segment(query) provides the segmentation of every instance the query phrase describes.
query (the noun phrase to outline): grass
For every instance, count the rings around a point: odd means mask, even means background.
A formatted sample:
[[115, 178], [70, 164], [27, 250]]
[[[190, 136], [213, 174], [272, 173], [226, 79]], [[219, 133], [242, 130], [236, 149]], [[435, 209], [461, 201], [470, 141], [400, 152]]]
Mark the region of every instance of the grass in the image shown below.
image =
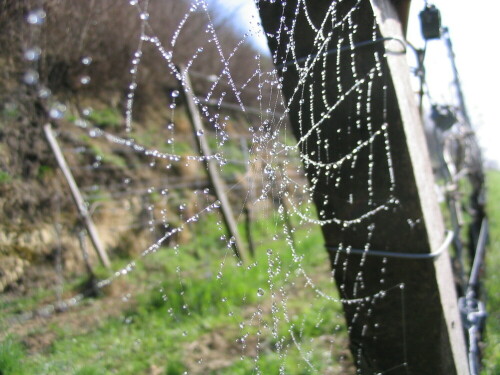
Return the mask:
[[5, 375], [22, 375], [27, 373], [24, 369], [24, 367], [18, 359], [24, 357], [24, 352], [21, 344], [15, 341], [11, 337], [7, 337], [4, 341], [0, 342], [0, 374]]
[[486, 306], [488, 313], [486, 328], [486, 343], [483, 374], [500, 374], [500, 276], [497, 270], [500, 268], [500, 172], [496, 171], [490, 171], [487, 175], [488, 198], [487, 205], [487, 210], [489, 219], [490, 235], [486, 258], [486, 283], [487, 297]]
[[0, 170], [0, 185], [2, 184], [6, 184], [12, 181], [12, 177], [8, 172]]
[[111, 107], [107, 107], [99, 110], [93, 109], [87, 117], [93, 124], [103, 129], [116, 129], [121, 127], [123, 122], [122, 116], [118, 110]]
[[95, 144], [91, 144], [90, 148], [95, 156], [97, 157], [104, 162], [115, 166], [119, 168], [126, 168], [127, 166], [126, 162], [119, 156], [113, 153], [103, 151], [99, 146]]
[[[281, 223], [276, 215], [254, 222], [253, 231], [257, 246], [257, 257], [251, 265], [238, 265], [231, 252], [220, 239], [223, 230], [201, 231], [188, 244], [162, 249], [139, 261], [134, 272], [114, 282], [119, 294], [114, 300], [109, 296], [88, 300], [70, 312], [54, 317], [50, 322], [3, 339], [0, 343], [0, 374], [74, 374], [78, 375], [125, 374], [182, 374], [186, 372], [202, 374], [277, 374], [281, 371], [294, 375], [317, 373], [342, 373], [341, 360], [346, 354], [347, 333], [343, 321], [340, 304], [316, 297], [297, 274], [297, 266], [284, 238], [272, 239]], [[488, 295], [487, 345], [485, 351], [483, 374], [500, 374], [500, 282], [498, 273], [494, 272], [500, 265], [500, 172], [489, 172], [488, 177], [489, 198], [488, 205], [491, 232], [487, 260], [486, 284]], [[324, 251], [310, 252], [323, 246], [319, 229], [297, 226], [298, 255], [304, 256], [304, 266], [310, 275], [314, 275], [316, 285], [325, 290], [333, 290], [328, 274], [328, 262]], [[48, 296], [48, 291], [39, 291], [38, 297], [24, 297], [7, 307], [10, 312], [32, 308]], [[51, 342], [34, 352], [24, 345], [30, 336], [52, 336]], [[194, 228], [217, 228], [215, 214], [203, 217]], [[261, 340], [259, 355], [255, 356], [249, 350], [256, 345], [256, 340]], [[113, 266], [117, 269], [123, 267], [129, 259], [118, 259]], [[66, 287], [70, 290], [81, 284], [80, 280]], [[96, 315], [90, 323], [85, 322], [88, 315]], [[300, 351], [294, 343], [294, 338], [302, 346]], [[270, 258], [276, 264], [269, 268]], [[218, 361], [223, 365], [209, 367]]]
[[[218, 229], [205, 236], [203, 242], [198, 241], [173, 248], [163, 248], [137, 264], [136, 270], [122, 280], [132, 288], [140, 286], [127, 301], [116, 302], [112, 307], [122, 312], [109, 317], [102, 313], [102, 321], [85, 331], [57, 319], [43, 331], [56, 335], [52, 343], [36, 353], [23, 356], [22, 368], [26, 373], [47, 374], [150, 374], [152, 368], [161, 369], [161, 374], [183, 374], [185, 371], [202, 366], [196, 363], [202, 357], [206, 362], [215, 361], [212, 356], [225, 356], [225, 365], [218, 369], [202, 369], [197, 373], [218, 374], [251, 374], [256, 367], [266, 374], [278, 373], [280, 366], [284, 366], [289, 374], [303, 374], [310, 373], [294, 344], [291, 335], [304, 344], [303, 351], [322, 352], [315, 347], [324, 345], [313, 340], [327, 332], [334, 332], [341, 321], [339, 304], [316, 298], [310, 289], [297, 286], [290, 290], [288, 278], [297, 271], [297, 266], [287, 248], [284, 239], [272, 239], [275, 226], [280, 224], [277, 218], [272, 217], [256, 224], [253, 232], [257, 240], [257, 257], [251, 265], [238, 265], [230, 249], [224, 249]], [[326, 253], [317, 251], [305, 265], [311, 273], [322, 271], [326, 278], [317, 280], [319, 286], [331, 289], [327, 269]], [[240, 342], [242, 337], [257, 337], [259, 329], [266, 338], [258, 358], [250, 356], [243, 360], [239, 358], [245, 351]], [[303, 254], [312, 248], [320, 248], [321, 236], [318, 230], [308, 235], [309, 229], [305, 228], [296, 234], [302, 238], [299, 247]], [[270, 339], [273, 316], [281, 317], [280, 323], [276, 325], [277, 333], [287, 351], [286, 360], [279, 356], [277, 339]], [[222, 349], [202, 354], [199, 359], [195, 351], [213, 345], [222, 345]], [[216, 218], [207, 217], [199, 225], [214, 227]], [[279, 267], [270, 276], [268, 258], [272, 258]], [[269, 312], [273, 301], [280, 306], [272, 316]], [[22, 336], [13, 339], [19, 351]], [[323, 314], [334, 318], [323, 321], [317, 318]], [[215, 335], [221, 343], [211, 343], [209, 338]], [[105, 299], [87, 302], [97, 305]], [[265, 311], [263, 315], [255, 315], [258, 309]], [[285, 313], [290, 314], [290, 323], [285, 320]], [[125, 261], [121, 260], [114, 267], [123, 266]], [[321, 363], [318, 358], [311, 357], [311, 361]], [[200, 348], [191, 349], [198, 341]], [[85, 311], [86, 306], [76, 308]], [[328, 351], [329, 346], [325, 346], [323, 352]], [[265, 290], [260, 296], [259, 289]], [[257, 325], [253, 320], [261, 320]]]
[[[12, 103], [7, 103], [3, 105], [3, 107], [0, 112], [0, 116], [4, 119], [14, 119], [18, 117], [20, 115], [18, 106], [16, 104]], [[0, 122], [0, 126], [3, 126], [3, 122]]]
[[40, 165], [38, 168], [37, 174], [37, 178], [42, 179], [42, 180], [47, 177], [53, 176], [55, 172], [54, 168], [50, 166], [44, 165]]

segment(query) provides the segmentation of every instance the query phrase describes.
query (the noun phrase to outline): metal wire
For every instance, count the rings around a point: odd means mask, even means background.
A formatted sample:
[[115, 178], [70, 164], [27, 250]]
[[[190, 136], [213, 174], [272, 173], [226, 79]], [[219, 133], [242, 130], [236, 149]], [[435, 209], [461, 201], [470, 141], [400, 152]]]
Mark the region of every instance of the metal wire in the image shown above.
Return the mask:
[[357, 43], [352, 46], [346, 46], [329, 50], [328, 49], [325, 53], [308, 55], [294, 60], [288, 61], [276, 67], [278, 69], [282, 69], [286, 67], [306, 61], [311, 58], [314, 58], [320, 55], [334, 55], [340, 52], [347, 51], [353, 51], [357, 49], [374, 45], [380, 43], [388, 41], [397, 41], [402, 45], [403, 49], [402, 51], [396, 51], [398, 52], [390, 51], [393, 53], [397, 53], [406, 54], [406, 47], [407, 45], [405, 41], [399, 38], [393, 37], [383, 37], [374, 40], [370, 40], [364, 41]]
[[431, 253], [419, 254], [407, 253], [395, 252], [376, 250], [368, 250], [349, 248], [327, 246], [325, 247], [329, 250], [344, 252], [349, 254], [353, 253], [353, 254], [373, 256], [392, 258], [408, 259], [413, 260], [423, 260], [434, 259], [438, 257], [447, 249], [454, 237], [454, 231], [449, 230], [445, 239], [439, 248], [435, 251]]

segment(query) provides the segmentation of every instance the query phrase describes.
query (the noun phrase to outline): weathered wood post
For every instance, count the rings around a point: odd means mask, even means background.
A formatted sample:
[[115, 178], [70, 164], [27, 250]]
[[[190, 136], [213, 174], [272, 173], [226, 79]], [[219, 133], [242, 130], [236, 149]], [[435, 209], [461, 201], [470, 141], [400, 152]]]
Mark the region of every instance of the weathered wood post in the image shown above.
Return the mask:
[[[279, 196], [279, 204], [282, 206], [283, 212], [282, 212], [284, 224], [286, 228], [288, 235], [294, 248], [297, 246], [294, 233], [293, 228], [292, 222], [290, 216], [290, 210], [289, 203], [284, 196]], [[288, 186], [282, 181], [283, 179], [281, 178], [281, 188], [283, 195], [288, 192]], [[286, 172], [286, 164], [281, 162], [279, 164], [279, 169]]]
[[213, 158], [209, 158], [212, 154], [208, 143], [205, 137], [203, 124], [196, 104], [194, 98], [194, 93], [187, 70], [182, 66], [179, 68], [182, 79], [180, 83], [186, 100], [188, 114], [195, 136], [199, 154], [205, 158], [204, 160], [210, 182], [217, 198], [220, 202], [220, 207], [225, 224], [229, 234], [232, 238], [233, 242], [232, 247], [236, 256], [244, 261], [248, 258], [242, 241], [240, 237], [235, 219], [228, 199], [226, 193], [227, 189], [219, 174], [217, 163]]
[[246, 185], [248, 189], [247, 197], [246, 197], [243, 209], [243, 212], [245, 220], [245, 227], [246, 237], [248, 248], [249, 254], [253, 257], [255, 257], [255, 247], [253, 239], [252, 232], [253, 211], [252, 206], [254, 203], [254, 189], [253, 182], [251, 176], [251, 171], [249, 159], [249, 153], [247, 141], [246, 137], [241, 137], [240, 140], [242, 152], [246, 170]]
[[[274, 1], [260, 0], [258, 7], [278, 74], [283, 77], [283, 89], [294, 133], [299, 142], [309, 180], [314, 187], [313, 198], [322, 219], [336, 218], [322, 226], [324, 238], [329, 251], [335, 280], [340, 294], [345, 300], [344, 309], [350, 337], [351, 349], [357, 366], [362, 374], [380, 373], [422, 375], [469, 374], [463, 333], [449, 256], [445, 251], [439, 256], [433, 256], [443, 245], [445, 229], [434, 191], [434, 181], [423, 131], [410, 82], [400, 18], [389, 0], [357, 1], [353, 0], [335, 1], [316, 0], [298, 1]], [[408, 1], [395, 2], [399, 10], [407, 8]], [[316, 166], [330, 164], [336, 167], [328, 171]], [[350, 161], [334, 164], [346, 156], [350, 155]], [[364, 302], [348, 303], [354, 298], [361, 298]], [[360, 143], [367, 140], [366, 146], [358, 147]], [[344, 251], [351, 248], [363, 251]], [[377, 251], [384, 256], [374, 256]]]
[[64, 176], [69, 186], [72, 197], [93, 245], [104, 266], [109, 269], [111, 267], [109, 259], [105, 249], [101, 242], [96, 228], [80, 192], [71, 172], [71, 171], [66, 162], [63, 154], [52, 131], [52, 127], [49, 123], [44, 126], [44, 132], [51, 149]]

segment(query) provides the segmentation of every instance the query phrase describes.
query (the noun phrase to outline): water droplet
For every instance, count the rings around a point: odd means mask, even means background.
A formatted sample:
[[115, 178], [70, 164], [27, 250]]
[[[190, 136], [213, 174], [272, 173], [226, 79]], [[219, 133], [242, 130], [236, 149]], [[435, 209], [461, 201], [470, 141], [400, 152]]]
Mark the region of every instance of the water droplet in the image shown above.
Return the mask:
[[38, 83], [39, 79], [39, 75], [37, 71], [31, 69], [26, 71], [23, 77], [23, 82], [28, 85], [35, 85]]
[[38, 47], [32, 47], [34, 48], [27, 49], [24, 54], [24, 58], [29, 61], [37, 61], [40, 57], [41, 53], [41, 49]]
[[84, 85], [86, 85], [90, 83], [91, 79], [89, 76], [84, 76], [80, 78], [80, 82]]
[[28, 23], [34, 25], [40, 25], [44, 23], [46, 18], [46, 14], [44, 10], [42, 9], [38, 9], [31, 11], [28, 13], [27, 20]]
[[149, 13], [144, 12], [140, 14], [140, 19], [143, 20], [148, 20], [149, 18]]
[[92, 114], [93, 110], [92, 108], [88, 107], [86, 109], [85, 107], [82, 111], [82, 114], [85, 116], [90, 116]]
[[257, 291], [257, 295], [260, 297], [262, 297], [264, 294], [264, 290], [261, 288], [260, 287]]
[[199, 130], [196, 132], [197, 136], [201, 136], [205, 133], [204, 132], [203, 130]]
[[89, 65], [91, 64], [93, 60], [91, 56], [86, 56], [82, 58], [81, 61], [83, 65]]
[[53, 104], [49, 111], [49, 116], [54, 119], [59, 119], [63, 118], [64, 114], [66, 110], [66, 106], [64, 104], [60, 103], [57, 103]]
[[178, 90], [174, 90], [171, 92], [171, 96], [174, 98], [175, 98], [179, 96], [179, 92]]
[[41, 87], [38, 92], [38, 94], [39, 98], [44, 99], [48, 98], [51, 94], [51, 90], [45, 87]]

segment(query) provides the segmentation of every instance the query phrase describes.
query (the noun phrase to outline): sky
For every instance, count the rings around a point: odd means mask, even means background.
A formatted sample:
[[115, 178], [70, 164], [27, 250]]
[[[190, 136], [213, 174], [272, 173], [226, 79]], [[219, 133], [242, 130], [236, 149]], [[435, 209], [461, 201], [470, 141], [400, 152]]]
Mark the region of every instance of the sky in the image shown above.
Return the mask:
[[[500, 2], [493, 0], [429, 0], [429, 4], [434, 4], [441, 11], [442, 25], [449, 28], [466, 103], [472, 124], [477, 133], [485, 160], [496, 162], [500, 167], [500, 120], [497, 111], [500, 107], [500, 75], [497, 71], [499, 63], [499, 54], [496, 50], [500, 7]], [[450, 61], [443, 41], [433, 40], [428, 43], [426, 58], [427, 80], [430, 93], [435, 101], [442, 103], [457, 103], [452, 84], [452, 77]], [[245, 31], [255, 28], [259, 19], [253, 0], [211, 0], [218, 2], [227, 12], [231, 12], [236, 26]], [[414, 46], [421, 47], [423, 43], [420, 33], [418, 14], [424, 7], [424, 0], [412, 0], [407, 38]], [[255, 42], [263, 49], [268, 49], [262, 34], [260, 39]]]
[[[475, 129], [486, 160], [494, 161], [500, 166], [500, 124], [498, 112], [500, 96], [500, 74], [498, 74], [499, 56], [497, 50], [496, 35], [498, 35], [498, 16], [500, 9], [499, 1], [483, 0], [477, 0], [473, 2], [468, 0], [435, 0], [428, 2], [435, 5], [441, 11], [442, 25], [448, 27], [452, 41], [465, 100], [472, 124]], [[452, 77], [449, 59], [443, 41], [436, 40], [428, 42], [426, 59], [427, 79], [431, 94], [436, 101], [444, 103], [454, 100], [454, 93], [451, 88]], [[414, 44], [421, 46], [422, 42], [418, 20], [418, 13], [424, 6], [424, 0], [413, 0], [407, 39]]]

